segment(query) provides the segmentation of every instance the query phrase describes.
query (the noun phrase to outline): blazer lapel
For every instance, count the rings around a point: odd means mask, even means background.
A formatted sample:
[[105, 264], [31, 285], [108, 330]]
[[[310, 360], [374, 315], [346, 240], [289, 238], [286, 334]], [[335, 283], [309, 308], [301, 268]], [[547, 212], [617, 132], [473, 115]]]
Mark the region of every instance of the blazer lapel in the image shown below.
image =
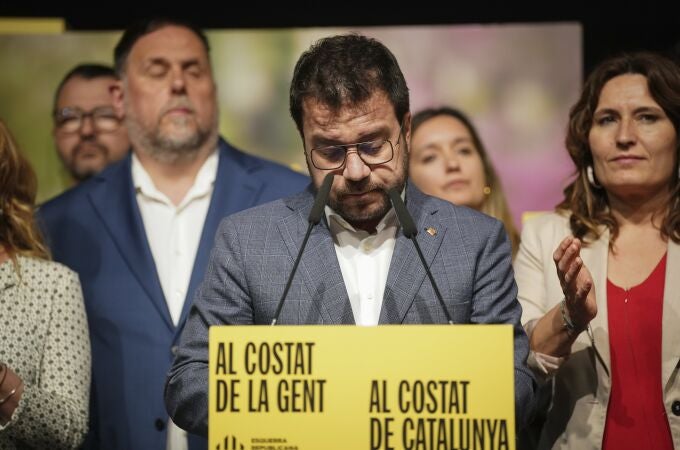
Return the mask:
[[[414, 243], [404, 236], [401, 227], [397, 233], [395, 248], [390, 264], [379, 322], [381, 324], [397, 324], [402, 323], [415, 298], [423, 283], [430, 283], [429, 279], [425, 280], [426, 272], [415, 248]], [[407, 188], [406, 205], [414, 220], [418, 231], [416, 238], [424, 256], [428, 267], [430, 267], [442, 243], [447, 230], [446, 225], [438, 220], [436, 209], [426, 209], [426, 196], [409, 184]], [[434, 235], [424, 231], [429, 228], [436, 230]]]
[[[355, 323], [349, 299], [335, 251], [333, 240], [325, 219], [313, 228], [308, 241], [295, 277], [302, 280], [314, 308], [319, 310], [324, 324], [351, 324]], [[297, 256], [308, 226], [307, 218], [314, 199], [314, 193], [311, 184], [304, 192], [288, 199], [287, 204], [292, 211], [290, 215], [280, 221], [278, 226], [290, 256], [294, 260]]]
[[595, 344], [595, 348], [608, 375], [610, 374], [611, 361], [608, 332], [607, 291], [607, 265], [609, 249], [609, 231], [605, 229], [601, 238], [582, 248], [581, 255], [584, 264], [589, 270], [593, 279], [597, 305], [597, 314], [590, 324], [593, 334]]
[[147, 239], [143, 223], [136, 199], [131, 173], [131, 159], [129, 155], [125, 161], [95, 180], [100, 183], [93, 188], [89, 195], [89, 199], [126, 263], [137, 280], [153, 303], [166, 325], [170, 330], [174, 329], [157, 273], [156, 268]]
[[[262, 186], [261, 182], [249, 176], [247, 169], [236, 158], [225, 142], [220, 139], [219, 146], [219, 162], [213, 191], [198, 247], [187, 292], [179, 322], [180, 325], [184, 322], [190, 309], [195, 292], [203, 279], [217, 230], [222, 219], [231, 214], [255, 205]], [[182, 330], [179, 325], [177, 330]]]
[[[663, 307], [662, 330], [662, 385], [666, 389], [680, 358], [680, 335], [677, 331], [677, 324], [680, 317], [680, 282], [675, 275], [680, 271], [680, 246], [670, 241], [668, 245], [667, 264], [666, 268]], [[584, 263], [590, 270], [595, 285], [598, 310], [597, 315], [590, 324], [594, 335], [595, 349], [600, 356], [608, 374], [610, 373], [611, 361], [608, 332], [607, 293], [607, 264], [609, 247], [609, 232], [605, 230], [601, 238], [582, 250], [582, 256]]]
[[680, 281], [677, 276], [680, 271], [680, 246], [669, 239], [664, 291], [662, 333], [662, 385], [665, 394], [671, 387], [671, 377], [673, 373], [678, 365], [680, 357], [680, 332], [678, 332], [678, 324], [680, 321]]

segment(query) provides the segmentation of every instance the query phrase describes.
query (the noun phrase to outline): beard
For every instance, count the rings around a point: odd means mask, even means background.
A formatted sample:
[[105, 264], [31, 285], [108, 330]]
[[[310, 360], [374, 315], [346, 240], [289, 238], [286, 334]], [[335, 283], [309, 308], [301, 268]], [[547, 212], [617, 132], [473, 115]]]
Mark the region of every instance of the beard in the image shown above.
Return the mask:
[[401, 159], [402, 167], [395, 167], [393, 179], [387, 182], [378, 182], [371, 180], [370, 176], [362, 180], [352, 181], [342, 178], [343, 186], [331, 191], [328, 202], [330, 207], [351, 225], [359, 229], [373, 229], [392, 207], [387, 191], [394, 188], [399, 192], [403, 190], [406, 182], [408, 162], [408, 152], [404, 152]]
[[[361, 225], [370, 223], [379, 222], [389, 210], [391, 206], [386, 190], [390, 188], [384, 186], [372, 183], [346, 183], [345, 187], [332, 192], [329, 198], [329, 206], [349, 223], [356, 228], [361, 228]], [[360, 199], [356, 199], [355, 196], [360, 193], [368, 193]]]
[[[172, 164], [172, 163], [193, 161], [197, 156], [202, 148], [209, 142], [217, 140], [217, 112], [213, 115], [208, 126], [203, 126], [197, 120], [187, 99], [183, 99], [166, 106], [153, 126], [145, 127], [128, 106], [126, 110], [126, 124], [131, 142], [158, 162]], [[192, 114], [174, 117], [166, 114], [169, 110], [178, 107], [185, 107], [191, 110]]]
[[[93, 139], [89, 139], [79, 142], [74, 148], [72, 154], [68, 161], [64, 161], [66, 167], [73, 179], [79, 182], [86, 180], [104, 169], [109, 162], [109, 156], [110, 153], [108, 147]], [[97, 157], [91, 157], [95, 153]], [[89, 153], [90, 157], [87, 156]]]

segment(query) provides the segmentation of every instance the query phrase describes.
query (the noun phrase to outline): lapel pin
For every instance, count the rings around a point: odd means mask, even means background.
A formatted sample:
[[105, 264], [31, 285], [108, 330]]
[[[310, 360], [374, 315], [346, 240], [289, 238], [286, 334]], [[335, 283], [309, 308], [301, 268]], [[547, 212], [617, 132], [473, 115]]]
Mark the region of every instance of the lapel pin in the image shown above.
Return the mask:
[[433, 236], [436, 236], [437, 232], [437, 230], [433, 227], [428, 227], [427, 229], [426, 227], [426, 231], [429, 235]]

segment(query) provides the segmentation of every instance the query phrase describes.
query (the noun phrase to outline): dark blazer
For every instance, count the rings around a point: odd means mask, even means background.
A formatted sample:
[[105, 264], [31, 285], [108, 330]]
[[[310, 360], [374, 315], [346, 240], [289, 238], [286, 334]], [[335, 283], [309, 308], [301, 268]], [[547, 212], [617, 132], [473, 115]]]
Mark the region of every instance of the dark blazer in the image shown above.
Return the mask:
[[[118, 449], [165, 450], [168, 416], [163, 403], [163, 386], [176, 348], [179, 332], [186, 318], [194, 292], [204, 274], [218, 224], [224, 216], [298, 191], [308, 184], [309, 178], [274, 163], [244, 153], [219, 140], [219, 164], [213, 193], [201, 237], [179, 326], [173, 325], [147, 240], [131, 177], [131, 157], [113, 165], [92, 179], [68, 191], [40, 207], [38, 214], [54, 258], [78, 273], [82, 284], [92, 342], [92, 365], [91, 422], [86, 447], [100, 449]], [[190, 436], [190, 449], [205, 448], [207, 444], [203, 438]]]
[[[208, 415], [208, 330], [211, 325], [270, 324], [308, 225], [307, 218], [314, 199], [313, 189], [309, 186], [304, 192], [227, 217], [220, 225], [205, 278], [198, 291], [181, 338], [178, 352], [166, 385], [165, 398], [171, 417], [183, 428], [206, 436]], [[417, 238], [450, 313], [456, 323], [508, 323], [514, 326], [515, 398], [518, 425], [524, 424], [530, 412], [534, 389], [534, 378], [526, 365], [528, 341], [520, 322], [521, 310], [511, 264], [511, 247], [501, 222], [478, 212], [425, 195], [409, 184], [406, 195], [407, 206], [419, 231]], [[354, 318], [335, 251], [333, 239], [326, 223], [322, 221], [312, 232], [279, 319], [279, 324], [354, 324]], [[442, 324], [447, 322], [412, 243], [399, 230], [390, 266], [379, 320], [380, 324]], [[438, 232], [432, 235], [423, 231], [430, 226]], [[479, 355], [490, 359], [495, 355]]]

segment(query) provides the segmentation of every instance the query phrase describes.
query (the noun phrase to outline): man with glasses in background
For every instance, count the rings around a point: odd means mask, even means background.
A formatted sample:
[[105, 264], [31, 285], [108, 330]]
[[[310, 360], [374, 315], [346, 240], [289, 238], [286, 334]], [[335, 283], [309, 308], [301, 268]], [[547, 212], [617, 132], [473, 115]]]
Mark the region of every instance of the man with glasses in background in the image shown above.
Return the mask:
[[[114, 63], [119, 79], [112, 88], [114, 108], [124, 118], [133, 150], [126, 158], [41, 206], [39, 214], [54, 259], [77, 271], [82, 285], [92, 346], [92, 380], [89, 434], [83, 447], [88, 450], [201, 450], [208, 446], [204, 439], [186, 434], [168, 419], [162, 395], [167, 372], [172, 362], [180, 332], [205, 269], [218, 224], [224, 216], [301, 190], [310, 179], [284, 166], [240, 151], [220, 136], [217, 87], [209, 52], [209, 42], [204, 32], [192, 24], [178, 19], [152, 18], [133, 23], [125, 30], [114, 50]], [[83, 127], [92, 120], [106, 126], [106, 119], [88, 107]], [[68, 120], [62, 120], [62, 127], [70, 126]]]
[[60, 83], [55, 93], [53, 113], [54, 126], [53, 137], [58, 154], [74, 183], [78, 183], [87, 179], [104, 169], [109, 164], [120, 160], [128, 154], [130, 146], [126, 129], [122, 123], [122, 118], [118, 116], [114, 110], [111, 90], [118, 79], [112, 67], [98, 64], [80, 64], [69, 71]]
[[[208, 434], [208, 330], [210, 325], [271, 324], [275, 316], [280, 324], [355, 324], [359, 325], [455, 323], [504, 323], [513, 325], [516, 424], [521, 427], [528, 420], [535, 382], [526, 364], [528, 341], [520, 322], [521, 311], [511, 265], [511, 245], [501, 222], [481, 213], [424, 194], [407, 181], [410, 128], [409, 94], [405, 79], [392, 53], [378, 41], [355, 33], [321, 39], [300, 57], [295, 68], [290, 90], [290, 110], [302, 139], [312, 183], [303, 192], [231, 215], [222, 221], [216, 236], [206, 276], [195, 297], [165, 389], [165, 403], [174, 422], [193, 433]], [[393, 190], [404, 199], [416, 225], [418, 241], [443, 298], [443, 308], [411, 241], [405, 236], [386, 191]], [[315, 196], [328, 174], [333, 176], [323, 220], [313, 228], [282, 309], [277, 309], [306, 232]]]

